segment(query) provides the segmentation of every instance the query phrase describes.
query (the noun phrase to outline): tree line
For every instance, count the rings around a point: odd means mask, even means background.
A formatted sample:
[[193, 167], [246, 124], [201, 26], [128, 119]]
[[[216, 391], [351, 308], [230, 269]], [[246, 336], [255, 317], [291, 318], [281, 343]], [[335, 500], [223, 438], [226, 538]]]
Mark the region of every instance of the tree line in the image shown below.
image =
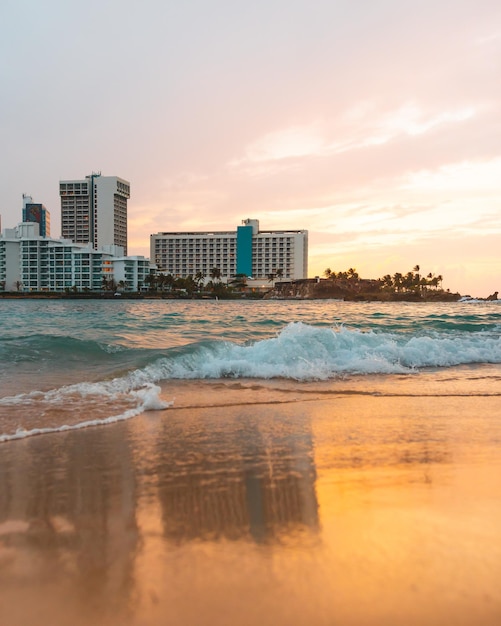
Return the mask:
[[[430, 272], [426, 275], [420, 274], [420, 266], [416, 265], [413, 270], [403, 274], [398, 272], [393, 275], [387, 274], [380, 278], [367, 281], [373, 284], [378, 282], [380, 290], [393, 293], [417, 293], [424, 294], [430, 289], [438, 290], [442, 285], [443, 277]], [[324, 271], [324, 275], [328, 280], [337, 281], [361, 281], [360, 277], [355, 268], [350, 268], [346, 271], [336, 273], [329, 268]]]
[[145, 282], [149, 291], [167, 293], [192, 295], [196, 293], [210, 293], [214, 295], [221, 296], [238, 292], [243, 292], [247, 285], [247, 276], [244, 274], [237, 274], [232, 280], [227, 283], [223, 283], [221, 279], [221, 270], [215, 267], [210, 270], [209, 276], [210, 280], [206, 283], [207, 276], [200, 271], [193, 275], [189, 275], [185, 277], [176, 277], [171, 274], [157, 273], [152, 273], [146, 277]]

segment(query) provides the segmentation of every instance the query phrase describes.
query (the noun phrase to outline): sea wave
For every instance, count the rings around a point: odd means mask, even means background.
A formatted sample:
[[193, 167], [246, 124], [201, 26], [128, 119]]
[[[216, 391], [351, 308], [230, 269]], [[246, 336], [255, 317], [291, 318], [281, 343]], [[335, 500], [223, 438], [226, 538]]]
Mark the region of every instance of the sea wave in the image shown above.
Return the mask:
[[[69, 428], [79, 428], [126, 419], [147, 410], [168, 408], [173, 403], [160, 399], [160, 384], [165, 381], [180, 380], [239, 378], [270, 379], [279, 378], [300, 381], [319, 381], [354, 375], [416, 374], [424, 368], [446, 368], [469, 364], [501, 364], [501, 339], [499, 331], [455, 332], [441, 333], [436, 331], [412, 335], [370, 330], [364, 331], [337, 326], [328, 328], [293, 321], [273, 337], [243, 344], [229, 341], [207, 340], [164, 350], [131, 351], [135, 358], [117, 369], [121, 374], [93, 382], [80, 382], [45, 391], [33, 391], [0, 399], [0, 410], [8, 411], [10, 416], [18, 414], [24, 423], [29, 423], [24, 414], [33, 415], [34, 425], [40, 415], [55, 414], [57, 423], [42, 427], [25, 427], [0, 436], [2, 441]], [[98, 344], [84, 347], [94, 353], [110, 354]]]
[[403, 373], [409, 369], [389, 353], [395, 350], [394, 343], [379, 339], [375, 334], [342, 329], [336, 330], [312, 327], [301, 323], [288, 324], [276, 337], [241, 346], [231, 342], [207, 342], [195, 344], [156, 360], [142, 371], [134, 374], [152, 380], [211, 378], [286, 378], [298, 380], [322, 380], [341, 374], [354, 373]]
[[29, 336], [3, 338], [0, 343], [0, 357], [5, 361], [13, 362], [51, 360], [92, 360], [98, 357], [101, 358], [126, 351], [128, 347], [115, 342], [104, 342], [85, 340], [67, 336], [34, 334]]
[[450, 367], [464, 364], [501, 363], [501, 336], [499, 327], [467, 333], [462, 327], [454, 332], [425, 331], [415, 334], [386, 332], [378, 330], [349, 329], [342, 325], [327, 328], [309, 325], [302, 322], [294, 322], [287, 325], [273, 337], [245, 343], [212, 339], [166, 349], [127, 349], [123, 347], [73, 339], [38, 337], [30, 339], [37, 346], [33, 350], [33, 358], [49, 345], [54, 358], [73, 356], [80, 360], [86, 355], [90, 361], [112, 359], [122, 373], [130, 372], [105, 383], [122, 388], [133, 389], [152, 382], [171, 379], [222, 378], [228, 377], [273, 378], [286, 378], [300, 380], [324, 380], [338, 375], [414, 373], [421, 368], [438, 367]]

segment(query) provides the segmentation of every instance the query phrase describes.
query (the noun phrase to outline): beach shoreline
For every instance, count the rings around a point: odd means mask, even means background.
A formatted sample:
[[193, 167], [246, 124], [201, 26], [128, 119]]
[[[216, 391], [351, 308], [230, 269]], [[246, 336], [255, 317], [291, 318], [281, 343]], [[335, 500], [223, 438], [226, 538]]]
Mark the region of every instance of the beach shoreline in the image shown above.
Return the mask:
[[501, 613], [501, 545], [497, 525], [501, 512], [501, 484], [499, 398], [487, 396], [384, 396], [360, 394], [272, 401], [237, 405], [216, 389], [227, 400], [214, 406], [190, 407], [187, 401], [164, 411], [148, 412], [117, 424], [40, 436], [2, 444], [1, 471], [4, 479], [0, 494], [0, 605], [5, 624], [20, 626], [35, 623], [83, 626], [187, 624], [295, 625], [362, 624], [498, 624]]

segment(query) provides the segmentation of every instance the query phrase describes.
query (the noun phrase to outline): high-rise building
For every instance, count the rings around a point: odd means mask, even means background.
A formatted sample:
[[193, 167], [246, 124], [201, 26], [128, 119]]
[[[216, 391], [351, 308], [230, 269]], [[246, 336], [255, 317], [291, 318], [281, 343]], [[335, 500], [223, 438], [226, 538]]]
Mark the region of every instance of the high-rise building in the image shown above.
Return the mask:
[[130, 182], [115, 176], [103, 176], [99, 173], [93, 173], [82, 180], [67, 180], [59, 182], [59, 191], [61, 199], [61, 225], [62, 237], [76, 243], [91, 243], [95, 250], [107, 245], [117, 245], [123, 247], [127, 255], [127, 201], [130, 196]]
[[50, 237], [50, 213], [43, 204], [38, 203], [34, 203], [31, 196], [24, 194], [23, 195], [22, 222], [31, 222], [39, 224], [39, 235], [43, 237]]
[[158, 267], [158, 271], [178, 277], [200, 274], [207, 278], [217, 269], [221, 279], [230, 279], [240, 274], [256, 280], [268, 280], [269, 275], [291, 280], [307, 278], [308, 266], [308, 230], [275, 230], [263, 231], [259, 229], [259, 220], [247, 219], [234, 231], [210, 232], [159, 232], [150, 236], [150, 260]]

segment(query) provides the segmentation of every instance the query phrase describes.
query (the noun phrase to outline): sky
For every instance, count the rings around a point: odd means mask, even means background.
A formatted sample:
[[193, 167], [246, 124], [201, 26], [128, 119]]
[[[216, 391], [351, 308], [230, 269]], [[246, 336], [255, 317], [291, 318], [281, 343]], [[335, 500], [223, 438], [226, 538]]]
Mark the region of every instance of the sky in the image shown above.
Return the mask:
[[444, 288], [482, 298], [501, 289], [501, 1], [492, 0], [152, 0], [0, 0], [0, 212], [3, 230], [21, 222], [23, 192], [44, 204], [51, 213], [51, 236], [60, 237], [59, 180], [83, 178], [93, 171], [124, 178], [132, 183], [129, 204], [129, 254], [149, 255], [149, 235], [160, 231], [233, 230], [246, 218], [259, 219], [261, 229], [307, 229], [309, 233], [309, 276], [355, 268], [364, 279], [405, 272], [420, 264], [421, 273], [442, 275]]

